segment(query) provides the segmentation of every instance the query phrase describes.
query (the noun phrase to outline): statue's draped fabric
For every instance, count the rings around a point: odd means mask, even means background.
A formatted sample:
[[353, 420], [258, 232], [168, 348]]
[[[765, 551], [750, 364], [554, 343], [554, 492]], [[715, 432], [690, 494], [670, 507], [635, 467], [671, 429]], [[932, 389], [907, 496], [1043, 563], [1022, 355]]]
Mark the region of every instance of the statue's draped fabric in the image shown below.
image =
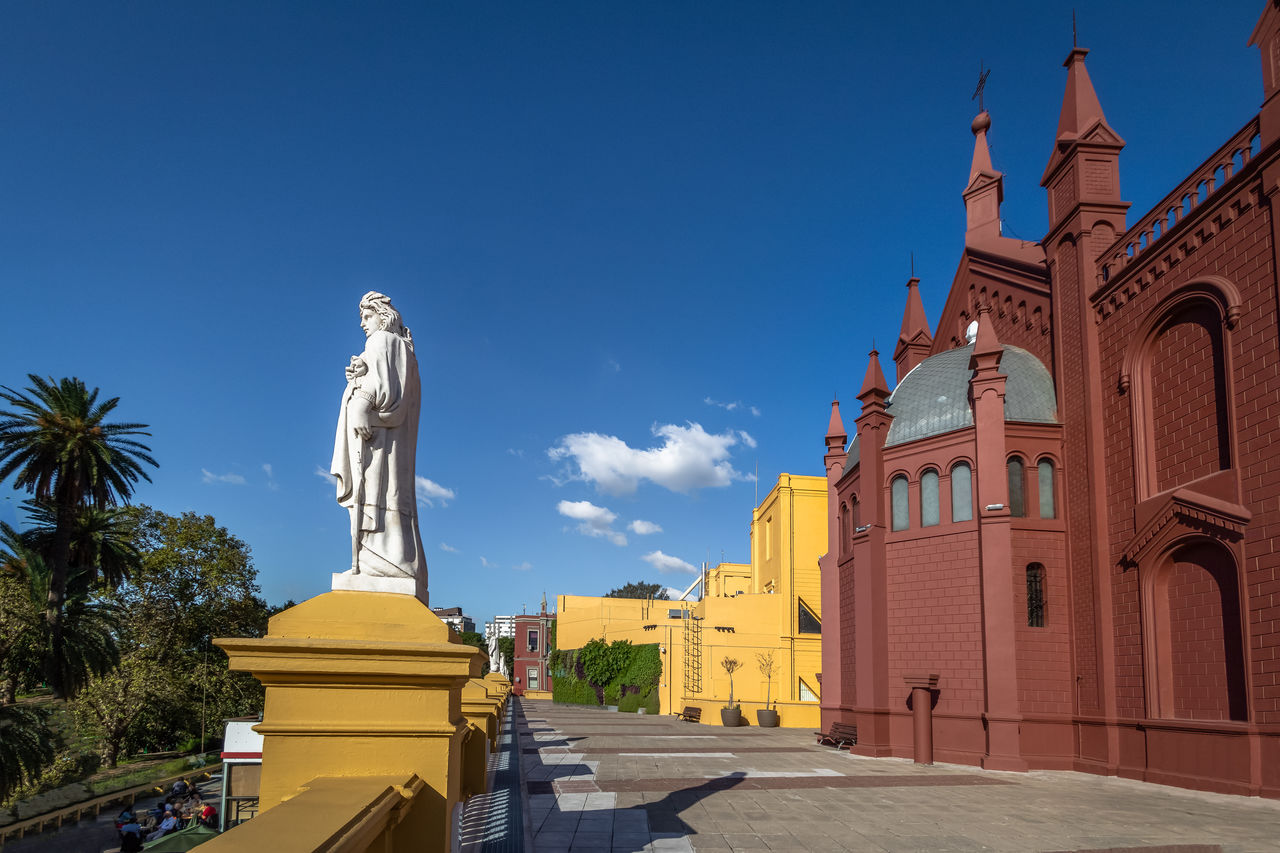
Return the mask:
[[[418, 528], [415, 491], [415, 462], [421, 392], [417, 364], [413, 351], [406, 339], [386, 331], [376, 331], [369, 335], [361, 358], [368, 372], [347, 382], [339, 414], [331, 472], [336, 479], [337, 501], [351, 512], [353, 534], [358, 533], [358, 573], [371, 576], [425, 578], [427, 566]], [[351, 415], [353, 405], [361, 407], [372, 404], [372, 438], [363, 440], [354, 431]]]

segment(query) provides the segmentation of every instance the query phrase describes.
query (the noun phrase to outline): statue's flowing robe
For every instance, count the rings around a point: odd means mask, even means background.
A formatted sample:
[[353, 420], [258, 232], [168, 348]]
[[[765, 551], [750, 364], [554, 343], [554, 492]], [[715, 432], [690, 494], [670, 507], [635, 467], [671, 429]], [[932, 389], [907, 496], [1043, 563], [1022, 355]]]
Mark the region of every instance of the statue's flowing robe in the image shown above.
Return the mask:
[[[427, 565], [419, 533], [415, 489], [415, 462], [421, 394], [416, 358], [406, 339], [383, 330], [369, 335], [361, 357], [368, 369], [366, 374], [350, 380], [344, 392], [338, 420], [331, 471], [336, 480], [337, 501], [351, 512], [353, 533], [359, 531], [358, 565], [360, 574], [389, 577], [426, 577]], [[372, 404], [372, 438], [366, 441], [355, 434], [349, 413], [353, 404], [361, 406], [360, 397]]]

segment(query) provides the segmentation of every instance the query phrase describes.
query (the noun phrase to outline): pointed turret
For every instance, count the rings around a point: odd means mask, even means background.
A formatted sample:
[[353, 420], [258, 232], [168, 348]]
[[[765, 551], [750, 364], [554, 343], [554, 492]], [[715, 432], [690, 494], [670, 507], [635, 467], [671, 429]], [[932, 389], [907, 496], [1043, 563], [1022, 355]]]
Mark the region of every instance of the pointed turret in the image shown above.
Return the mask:
[[998, 368], [1003, 352], [1003, 348], [997, 337], [989, 306], [984, 306], [980, 309], [977, 321], [977, 330], [969, 367], [976, 372], [975, 379], [986, 374], [994, 373]]
[[1042, 180], [1042, 186], [1046, 184], [1061, 162], [1067, 158], [1073, 145], [1085, 141], [1106, 146], [1113, 146], [1118, 151], [1125, 143], [1107, 123], [1103, 110], [1085, 65], [1085, 58], [1089, 51], [1080, 47], [1073, 47], [1064, 63], [1068, 74], [1054, 148]]
[[918, 289], [919, 279], [912, 276], [907, 283], [908, 292], [902, 325], [898, 342], [894, 354], [894, 360], [897, 368], [896, 381], [900, 383], [907, 373], [929, 355], [933, 343], [933, 339]]
[[847, 441], [847, 434], [840, 415], [838, 399], [832, 401], [830, 419], [826, 439], [826, 445], [829, 452], [836, 450], [843, 450]]
[[862, 388], [857, 396], [863, 404], [863, 410], [864, 414], [871, 408], [885, 409], [890, 392], [880, 364], [878, 351], [873, 348], [869, 354], [869, 361]]
[[[1280, 70], [1280, 64], [1272, 59], [1280, 55], [1280, 8], [1274, 3], [1267, 3], [1250, 37], [1249, 44], [1258, 47], [1261, 52], [1264, 102], [1260, 114], [1260, 144], [1264, 150], [1272, 140], [1280, 136]], [[1264, 181], [1265, 187], [1271, 185]]]
[[1000, 219], [1000, 204], [1003, 198], [1003, 175], [993, 167], [986, 135], [991, 125], [991, 115], [984, 110], [977, 115], [970, 126], [975, 138], [973, 155], [968, 183], [963, 195], [967, 221], [966, 246], [988, 243], [1001, 236]]

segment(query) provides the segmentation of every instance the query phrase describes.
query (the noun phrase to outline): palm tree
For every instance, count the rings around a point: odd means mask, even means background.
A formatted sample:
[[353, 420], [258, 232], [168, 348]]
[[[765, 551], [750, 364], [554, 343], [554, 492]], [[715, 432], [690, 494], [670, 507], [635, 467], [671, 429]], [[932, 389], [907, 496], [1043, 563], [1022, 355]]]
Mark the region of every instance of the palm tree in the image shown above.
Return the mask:
[[45, 720], [46, 713], [40, 709], [11, 705], [0, 707], [0, 801], [6, 800], [13, 788], [22, 783], [24, 778], [32, 777], [53, 760], [55, 749], [53, 735]]
[[[105, 588], [113, 590], [130, 578], [131, 573], [141, 565], [141, 555], [134, 541], [135, 524], [127, 509], [116, 507], [98, 507], [90, 505], [82, 508], [75, 516], [68, 561], [70, 570], [85, 569]], [[40, 554], [51, 555], [56, 535], [56, 510], [50, 505], [33, 499], [22, 502], [30, 526], [20, 534], [25, 545]]]
[[84, 685], [92, 675], [101, 675], [115, 666], [119, 659], [116, 638], [119, 626], [117, 605], [95, 594], [98, 590], [96, 570], [90, 567], [73, 567], [69, 573], [65, 600], [62, 607], [62, 649], [59, 655], [52, 654], [52, 634], [43, 616], [51, 577], [46, 561], [27, 545], [28, 534], [22, 534], [0, 521], [0, 580], [4, 581], [5, 598], [0, 604], [0, 672], [7, 680], [5, 702], [11, 703], [13, 693], [19, 685], [35, 682], [42, 670], [47, 680], [50, 672], [72, 693]]
[[49, 551], [49, 583], [44, 615], [50, 630], [50, 659], [47, 675], [56, 696], [66, 696], [58, 662], [63, 653], [63, 603], [66, 597], [76, 516], [86, 506], [103, 508], [127, 501], [138, 478], [151, 481], [142, 464], [158, 465], [149, 454], [150, 448], [129, 436], [148, 435], [145, 424], [103, 422], [118, 404], [119, 397], [98, 402], [98, 389], [88, 390], [84, 382], [76, 378], [46, 379], [29, 373], [31, 387], [24, 393], [0, 385], [0, 396], [13, 408], [0, 412], [0, 481], [14, 475], [14, 487], [28, 491], [36, 500], [53, 508], [54, 532]]

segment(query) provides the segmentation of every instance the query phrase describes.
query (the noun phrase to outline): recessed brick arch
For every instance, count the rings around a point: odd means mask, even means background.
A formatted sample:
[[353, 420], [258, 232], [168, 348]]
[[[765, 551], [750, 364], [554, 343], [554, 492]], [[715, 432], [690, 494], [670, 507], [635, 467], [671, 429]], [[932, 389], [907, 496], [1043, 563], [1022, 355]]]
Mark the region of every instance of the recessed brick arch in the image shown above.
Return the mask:
[[1169, 296], [1155, 309], [1125, 356], [1118, 390], [1129, 395], [1137, 492], [1140, 500], [1233, 467], [1235, 456], [1235, 438], [1232, 420], [1231, 356], [1230, 335], [1241, 314], [1239, 293], [1227, 280], [1213, 277], [1194, 282]]
[[1143, 636], [1148, 694], [1148, 712], [1152, 718], [1248, 721], [1245, 648], [1236, 560], [1230, 549], [1210, 538], [1187, 539], [1166, 551], [1149, 570], [1143, 584]]

